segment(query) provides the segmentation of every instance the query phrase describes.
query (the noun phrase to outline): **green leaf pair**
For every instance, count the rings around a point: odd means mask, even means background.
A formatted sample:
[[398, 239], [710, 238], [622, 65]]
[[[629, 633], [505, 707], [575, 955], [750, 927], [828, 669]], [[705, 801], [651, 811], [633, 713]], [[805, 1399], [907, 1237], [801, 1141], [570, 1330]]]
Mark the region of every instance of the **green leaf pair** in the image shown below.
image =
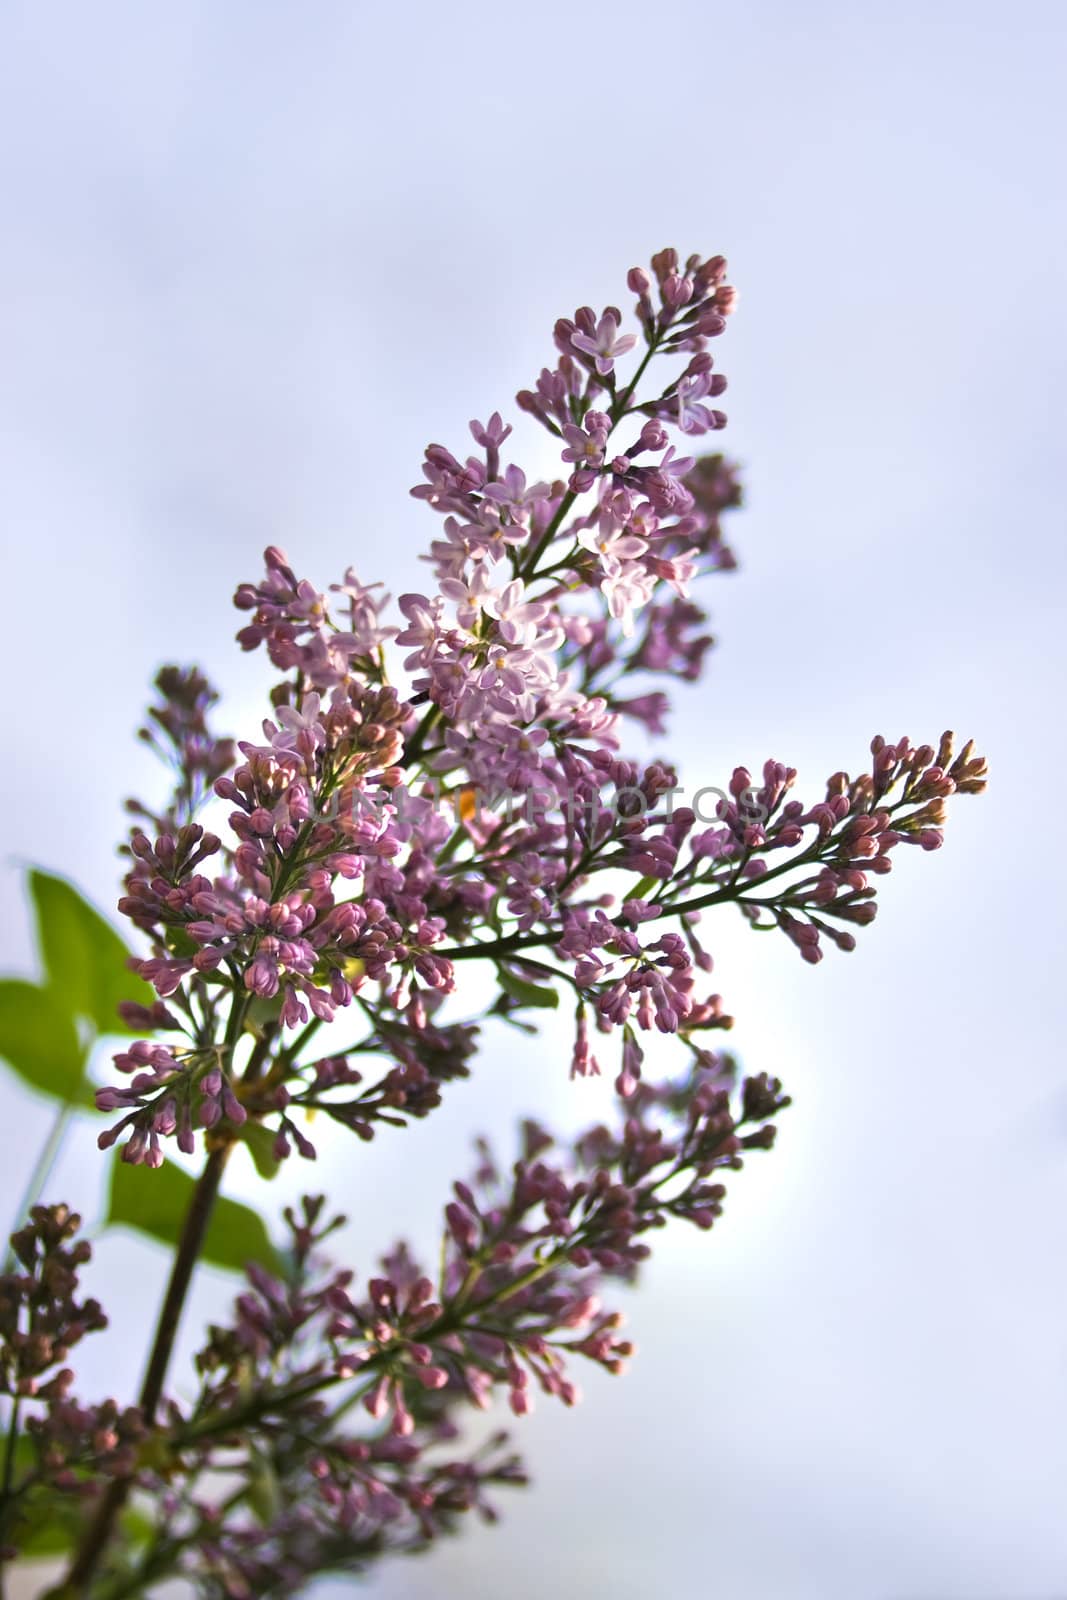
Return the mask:
[[[89, 1053], [99, 1036], [136, 1034], [120, 1020], [117, 1009], [121, 1000], [151, 1005], [155, 991], [128, 968], [130, 952], [109, 922], [64, 879], [35, 869], [29, 879], [44, 977], [40, 983], [19, 979], [0, 979], [0, 1054], [28, 1087], [70, 1108], [95, 1110], [95, 1093], [86, 1071]], [[195, 1183], [180, 1166], [167, 1162], [158, 1171], [125, 1163], [115, 1156], [112, 1168], [106, 1224], [130, 1227], [171, 1247], [177, 1241]], [[237, 1201], [218, 1199], [201, 1253], [203, 1259], [221, 1268], [239, 1271], [251, 1260], [277, 1271], [280, 1262], [260, 1215]], [[269, 1133], [249, 1123], [243, 1133], [260, 1174], [268, 1177], [276, 1170]]]

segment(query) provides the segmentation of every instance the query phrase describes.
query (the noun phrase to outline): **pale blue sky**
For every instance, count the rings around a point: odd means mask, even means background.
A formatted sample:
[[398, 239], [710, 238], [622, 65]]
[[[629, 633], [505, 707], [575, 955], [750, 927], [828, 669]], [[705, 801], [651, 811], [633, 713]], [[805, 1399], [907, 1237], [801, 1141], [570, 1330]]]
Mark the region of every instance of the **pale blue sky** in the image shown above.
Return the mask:
[[[1057, 839], [1063, 674], [1063, 6], [1031, 4], [588, 5], [482, 6], [12, 4], [0, 8], [0, 515], [5, 542], [6, 855], [66, 871], [111, 904], [122, 795], [151, 777], [130, 736], [158, 660], [200, 658], [224, 688], [235, 728], [257, 716], [262, 665], [235, 652], [230, 594], [272, 540], [323, 582], [353, 562], [363, 577], [412, 588], [434, 519], [406, 496], [427, 439], [462, 444], [467, 418], [503, 408], [549, 357], [552, 320], [580, 303], [621, 299], [625, 269], [664, 244], [729, 255], [742, 306], [716, 356], [730, 378], [728, 448], [745, 462], [750, 508], [734, 525], [743, 570], [711, 593], [720, 645], [705, 686], [684, 693], [674, 746], [686, 773], [714, 783], [738, 761], [790, 760], [815, 793], [830, 770], [861, 765], [870, 735], [973, 733], [992, 759], [990, 794], [958, 808], [941, 855], [904, 861], [857, 953], [805, 969], [784, 941], [754, 940], [734, 918], [706, 926], [746, 1064], [780, 1072], [796, 1096], [777, 1152], [740, 1176], [716, 1238], [671, 1237], [630, 1312], [641, 1355], [625, 1382], [593, 1382], [578, 1413], [547, 1408], [518, 1429], [540, 1483], [505, 1505], [505, 1521], [371, 1584], [380, 1600], [608, 1595], [620, 1600], [1050, 1600], [1067, 1587], [1067, 1294], [1062, 1286], [1067, 1118], [1062, 1069], [1062, 854]], [[368, 1151], [336, 1145], [286, 1185], [334, 1183], [351, 1213], [359, 1262], [393, 1229], [424, 1238], [472, 1129], [506, 1130], [527, 1109], [570, 1122], [599, 1114], [597, 1085], [570, 1086], [557, 1040], [522, 1055], [489, 1040], [478, 1079], [427, 1125]], [[98, 1291], [128, 1330], [130, 1376], [163, 1263], [136, 1241], [102, 1242]], [[4, 1085], [2, 1206], [10, 1209], [45, 1112]], [[1, 876], [3, 964], [28, 971], [32, 953], [15, 865]], [[87, 1130], [62, 1164], [62, 1193], [92, 1210], [104, 1171]], [[215, 1312], [232, 1286], [205, 1279], [195, 1310]], [[99, 1387], [114, 1379], [114, 1352], [87, 1366]]]

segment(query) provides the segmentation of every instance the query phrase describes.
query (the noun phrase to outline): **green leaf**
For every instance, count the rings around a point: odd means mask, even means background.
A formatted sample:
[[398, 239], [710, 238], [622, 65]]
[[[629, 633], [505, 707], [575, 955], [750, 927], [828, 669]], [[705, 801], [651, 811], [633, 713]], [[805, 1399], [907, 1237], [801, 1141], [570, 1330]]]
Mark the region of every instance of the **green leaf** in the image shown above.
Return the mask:
[[281, 1508], [281, 1491], [276, 1471], [270, 1457], [253, 1444], [250, 1451], [250, 1467], [247, 1484], [247, 1496], [249, 1507], [263, 1527], [270, 1527], [278, 1518]]
[[268, 1180], [273, 1179], [279, 1171], [280, 1163], [274, 1154], [275, 1135], [261, 1124], [249, 1119], [238, 1129], [238, 1138], [246, 1145], [257, 1172], [261, 1178]]
[[74, 1022], [54, 992], [24, 980], [2, 979], [0, 983], [0, 1055], [31, 1088], [69, 1104], [91, 1107], [95, 1104], [92, 1087], [85, 1076], [85, 1054], [80, 1044]]
[[165, 928], [163, 937], [165, 945], [170, 954], [179, 957], [188, 957], [193, 955], [201, 948], [192, 937], [184, 928], [172, 925]]
[[42, 1488], [31, 1489], [19, 1505], [15, 1533], [15, 1546], [20, 1556], [34, 1558], [61, 1555], [72, 1549], [83, 1531], [84, 1521], [79, 1503], [70, 1493]]
[[[13, 1543], [20, 1557], [32, 1559], [59, 1555], [71, 1550], [83, 1537], [93, 1506], [92, 1501], [68, 1490], [58, 1490], [45, 1483], [34, 1483], [21, 1492], [14, 1506]], [[154, 1522], [136, 1505], [128, 1505], [122, 1510], [120, 1522], [125, 1550], [145, 1544], [154, 1531]], [[29, 1436], [21, 1432], [16, 1443], [14, 1480], [16, 1488], [37, 1471], [39, 1464], [38, 1452]], [[89, 1480], [85, 1468], [77, 1468], [74, 1475], [88, 1488]]]
[[272, 997], [253, 996], [247, 1006], [245, 1013], [245, 1029], [257, 1037], [261, 1036], [266, 1026], [277, 1022], [281, 1014], [284, 998], [284, 991]]
[[156, 997], [149, 984], [128, 969], [129, 950], [109, 923], [65, 879], [34, 869], [30, 875], [30, 888], [37, 918], [39, 942], [48, 987], [53, 988], [74, 1015], [87, 1018], [101, 1034], [127, 1034], [132, 1031], [118, 1018], [117, 1005], [124, 1000], [150, 1005]]
[[[45, 1484], [33, 1484], [26, 1487], [12, 1505], [14, 1519], [10, 1529], [13, 1544], [19, 1555], [30, 1558], [61, 1554], [72, 1548], [81, 1530], [82, 1520], [82, 1504], [75, 1495], [52, 1488]], [[30, 1436], [24, 1431], [19, 1433], [15, 1444], [13, 1484], [18, 1489], [37, 1472], [39, 1464], [38, 1452]]]
[[497, 969], [500, 983], [505, 992], [524, 1005], [543, 1008], [557, 1008], [559, 1003], [558, 992], [553, 988], [538, 985], [523, 978], [501, 965]]
[[[106, 1224], [130, 1227], [170, 1246], [177, 1244], [196, 1184], [182, 1168], [168, 1161], [156, 1170], [115, 1159], [113, 1163]], [[261, 1218], [254, 1210], [238, 1202], [221, 1197], [216, 1200], [201, 1252], [201, 1259], [226, 1270], [240, 1271], [252, 1261], [276, 1272], [281, 1264]]]

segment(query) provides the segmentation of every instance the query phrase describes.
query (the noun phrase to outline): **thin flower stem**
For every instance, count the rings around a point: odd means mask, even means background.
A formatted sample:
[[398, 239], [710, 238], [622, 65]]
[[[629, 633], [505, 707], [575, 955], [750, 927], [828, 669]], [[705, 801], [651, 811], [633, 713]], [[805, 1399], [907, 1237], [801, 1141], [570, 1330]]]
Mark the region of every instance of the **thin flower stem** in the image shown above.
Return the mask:
[[161, 1396], [183, 1308], [210, 1220], [232, 1144], [228, 1141], [212, 1149], [194, 1192], [186, 1218], [157, 1326], [156, 1334], [146, 1370], [139, 1401], [146, 1423], [151, 1425]]
[[[12, 1398], [12, 1404], [5, 1444], [2, 1485], [0, 1489], [0, 1544], [3, 1544], [10, 1510], [13, 1499], [14, 1474], [19, 1430], [20, 1399], [17, 1395]], [[0, 1600], [4, 1600], [3, 1569], [0, 1565]]]
[[[51, 1174], [65, 1135], [72, 1113], [72, 1106], [68, 1103], [62, 1103], [47, 1136], [18, 1206], [13, 1232], [22, 1226], [33, 1206], [38, 1203]], [[2, 1270], [7, 1273], [14, 1260], [14, 1255], [9, 1241], [6, 1248]]]
[[322, 1018], [313, 1017], [279, 1055], [278, 1059], [290, 1062], [294, 1060], [322, 1025]]
[[[239, 1432], [249, 1423], [323, 1391], [374, 1371], [388, 1359], [388, 1352], [378, 1352], [363, 1363], [358, 1372], [342, 1376], [335, 1373], [324, 1374], [252, 1401], [239, 1409], [217, 1417], [209, 1416], [189, 1425], [173, 1438], [172, 1443], [176, 1450], [202, 1439]], [[488, 1307], [501, 1303], [526, 1288], [557, 1267], [577, 1241], [572, 1238], [567, 1245], [531, 1267], [518, 1278], [469, 1306], [461, 1302], [462, 1291], [423, 1336], [432, 1342], [466, 1325]], [[351, 1409], [369, 1391], [364, 1385], [355, 1391], [330, 1413], [333, 1421]], [[469, 1272], [464, 1284], [476, 1282], [478, 1272]]]
[[661, 341], [661, 335], [653, 334], [646, 350], [627, 387], [613, 402], [609, 412], [614, 427], [626, 413], [626, 408], [651, 360], [659, 348]]
[[[757, 888], [817, 858], [818, 843], [786, 863], [755, 878], [748, 879], [741, 883], [732, 883], [721, 889], [674, 906], [657, 907], [657, 918], [682, 915], [723, 904], [743, 902], [747, 888]], [[507, 935], [497, 940], [435, 950], [435, 954], [451, 961], [465, 959], [492, 958], [513, 951], [552, 943], [562, 935], [563, 928]]]
[[[547, 527], [518, 575], [526, 582], [539, 575], [537, 571], [540, 559], [560, 530], [563, 522], [577, 499], [576, 491], [568, 490]], [[652, 357], [656, 352], [659, 342], [657, 338], [653, 338], [627, 387], [610, 407], [611, 433], [625, 414], [625, 409]]]
[[537, 567], [541, 557], [558, 533], [563, 521], [577, 499], [576, 491], [568, 490], [561, 501], [558, 508], [532, 552], [529, 560], [519, 574], [526, 582], [537, 575]]
[[413, 762], [420, 754], [427, 738], [441, 715], [440, 707], [436, 705], [431, 705], [406, 747], [400, 763], [406, 765]]
[[519, 958], [519, 965], [555, 979], [562, 980], [571, 986], [577, 993], [581, 994], [581, 986], [571, 974], [560, 968], [552, 966], [549, 964], [523, 956]]

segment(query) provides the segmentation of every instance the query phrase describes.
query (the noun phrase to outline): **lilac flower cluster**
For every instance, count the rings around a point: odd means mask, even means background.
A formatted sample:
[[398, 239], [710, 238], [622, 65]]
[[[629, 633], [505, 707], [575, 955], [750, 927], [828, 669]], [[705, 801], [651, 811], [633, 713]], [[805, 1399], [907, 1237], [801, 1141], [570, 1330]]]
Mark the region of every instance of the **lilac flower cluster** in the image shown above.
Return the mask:
[[[21, 1539], [55, 1514], [52, 1494], [86, 1497], [93, 1492], [100, 1477], [119, 1477], [131, 1472], [144, 1431], [138, 1410], [111, 1401], [85, 1406], [71, 1394], [75, 1374], [66, 1364], [71, 1351], [86, 1335], [106, 1328], [108, 1322], [96, 1300], [78, 1298], [79, 1270], [92, 1256], [88, 1242], [76, 1239], [82, 1220], [65, 1205], [33, 1206], [28, 1222], [11, 1236], [8, 1265], [0, 1275], [0, 1394], [9, 1398], [11, 1416], [0, 1497], [0, 1563], [17, 1555]], [[28, 1448], [19, 1460], [12, 1448], [20, 1422]]]
[[[182, 1571], [205, 1596], [293, 1595], [314, 1575], [333, 1570], [359, 1571], [383, 1552], [416, 1550], [452, 1527], [458, 1513], [475, 1509], [492, 1521], [491, 1489], [526, 1482], [501, 1433], [470, 1454], [456, 1456], [464, 1407], [486, 1410], [503, 1394], [516, 1416], [529, 1412], [537, 1391], [571, 1406], [579, 1396], [571, 1367], [586, 1361], [618, 1374], [632, 1353], [619, 1313], [602, 1302], [612, 1280], [628, 1282], [650, 1251], [646, 1240], [673, 1217], [707, 1230], [722, 1211], [724, 1173], [740, 1167], [745, 1149], [769, 1149], [775, 1133], [771, 1118], [788, 1103], [775, 1081], [753, 1078], [732, 1103], [733, 1062], [698, 1051], [685, 1079], [635, 1093], [621, 1127], [596, 1125], [566, 1151], [533, 1121], [524, 1125], [520, 1158], [506, 1175], [483, 1144], [472, 1181], [458, 1184], [444, 1214], [445, 1251], [433, 1279], [400, 1243], [361, 1290], [350, 1272], [323, 1261], [322, 1244], [344, 1219], [325, 1220], [322, 1196], [285, 1213], [292, 1241], [288, 1276], [274, 1276], [253, 1265], [229, 1325], [213, 1327], [197, 1362], [202, 1384], [194, 1406], [168, 1408], [161, 1494], [164, 1518], [142, 1560], [142, 1575]], [[210, 1495], [210, 1484], [227, 1484], [225, 1518]], [[140, 1476], [142, 1488], [153, 1489], [151, 1465]]]
[[163, 814], [154, 813], [137, 800], [127, 801], [127, 809], [161, 832], [181, 826], [192, 818], [216, 782], [232, 765], [235, 752], [232, 740], [215, 737], [209, 726], [209, 715], [220, 697], [198, 668], [163, 667], [154, 682], [160, 702], [149, 707], [145, 724], [139, 729], [139, 738], [163, 760], [173, 773], [174, 783], [170, 803]]
[[[273, 1127], [278, 1154], [311, 1149], [294, 1115], [322, 1102], [325, 1087], [356, 1082], [349, 1054], [311, 1058], [303, 1048], [317, 1028], [355, 1005], [366, 1030], [360, 1051], [394, 1058], [380, 1079], [347, 1104], [349, 1124], [365, 1135], [387, 1109], [423, 1107], [464, 1063], [432, 1019], [464, 959], [493, 962], [505, 997], [546, 978], [575, 992], [575, 1073], [599, 1070], [588, 1030], [615, 1035], [620, 1090], [637, 1083], [642, 1030], [684, 1034], [727, 1024], [720, 998], [701, 984], [712, 963], [695, 930], [704, 910], [732, 901], [754, 924], [776, 923], [810, 963], [828, 939], [847, 951], [875, 911], [874, 890], [899, 842], [938, 843], [946, 796], [981, 788], [985, 765], [967, 750], [876, 740], [870, 775], [835, 774], [815, 806], [788, 797], [796, 772], [769, 760], [760, 786], [738, 767], [712, 828], [672, 802], [677, 774], [664, 760], [642, 764], [617, 753], [627, 717], [659, 731], [667, 708], [655, 676], [694, 678], [710, 639], [689, 588], [699, 575], [733, 566], [719, 523], [740, 496], [723, 458], [678, 456], [671, 429], [688, 438], [722, 428], [726, 417], [707, 403], [726, 387], [707, 350], [737, 303], [722, 257], [681, 259], [669, 249], [629, 275], [643, 351], [626, 378], [617, 364], [636, 350], [618, 307], [581, 308], [555, 325], [557, 360], [518, 401], [556, 441], [564, 476], [536, 482], [502, 455], [512, 430], [497, 413], [471, 425], [476, 454], [429, 446], [417, 496], [444, 518], [429, 555], [436, 587], [399, 598], [399, 625], [388, 621], [388, 596], [349, 570], [327, 595], [296, 574], [281, 551], [267, 550], [265, 577], [237, 589], [244, 649], [264, 648], [282, 674], [260, 740], [240, 743], [241, 764], [213, 785], [230, 810], [230, 845], [188, 819], [153, 839], [137, 831], [123, 909], [155, 943], [140, 969], [166, 1003], [153, 1021], [186, 1033], [182, 1045], [136, 1044], [116, 1060], [130, 1085], [101, 1091], [100, 1108], [124, 1113], [101, 1143], [127, 1132], [124, 1159], [158, 1164], [168, 1135], [189, 1151], [196, 1127], [236, 1131], [249, 1113]], [[263, 1037], [257, 1016], [276, 1029], [268, 1057], [242, 1078], [237, 1056], [245, 1034]], [[502, 817], [484, 799], [502, 786], [538, 795], [541, 807]], [[159, 682], [172, 703], [207, 705], [202, 683], [171, 674]], [[220, 750], [199, 720], [194, 745], [200, 770], [211, 770]], [[641, 392], [651, 364], [675, 357], [657, 392]], [[156, 718], [182, 741], [189, 721], [174, 712]], [[450, 1063], [434, 1074], [427, 1052]]]
[[[709, 1229], [722, 1212], [724, 1174], [773, 1141], [772, 1117], [788, 1103], [776, 1079], [750, 1077], [733, 1096], [734, 1065], [708, 1042], [733, 1023], [712, 983], [704, 914], [733, 905], [752, 926], [779, 929], [811, 965], [828, 942], [849, 951], [903, 845], [938, 848], [949, 797], [983, 789], [986, 765], [967, 744], [872, 740], [869, 772], [832, 774], [817, 800], [795, 798], [797, 771], [776, 759], [734, 770], [712, 818], [676, 801], [679, 775], [666, 756], [627, 754], [623, 736], [658, 739], [667, 725], [669, 680], [696, 681], [713, 640], [693, 584], [736, 566], [721, 524], [741, 500], [735, 471], [721, 456], [678, 453], [726, 424], [711, 347], [737, 304], [723, 261], [663, 251], [628, 275], [633, 331], [617, 306], [581, 307], [555, 324], [555, 359], [516, 400], [559, 462], [541, 479], [504, 455], [513, 431], [498, 412], [470, 424], [471, 453], [430, 445], [413, 495], [441, 517], [425, 591], [391, 598], [352, 570], [322, 591], [270, 547], [262, 576], [237, 588], [241, 647], [265, 652], [277, 674], [259, 732], [233, 746], [209, 726], [216, 696], [197, 670], [163, 669], [143, 736], [173, 767], [174, 791], [161, 808], [135, 803], [122, 910], [149, 946], [133, 963], [158, 998], [121, 1009], [136, 1038], [114, 1057], [119, 1079], [96, 1094], [125, 1162], [160, 1169], [167, 1147], [208, 1154], [181, 1232], [136, 1414], [75, 1407], [63, 1372], [33, 1388], [100, 1311], [74, 1302], [67, 1213], [41, 1213], [15, 1247], [28, 1275], [0, 1280], [0, 1391], [43, 1404], [41, 1472], [111, 1475], [78, 1539], [61, 1600], [84, 1594], [103, 1568], [110, 1600], [180, 1574], [204, 1597], [289, 1596], [326, 1570], [358, 1571], [384, 1552], [419, 1549], [472, 1508], [491, 1518], [493, 1489], [524, 1478], [501, 1437], [472, 1452], [456, 1447], [463, 1407], [506, 1402], [522, 1416], [540, 1393], [573, 1404], [583, 1362], [618, 1373], [633, 1351], [609, 1291], [634, 1277], [656, 1231], [676, 1219]], [[527, 1121], [519, 1160], [505, 1173], [483, 1146], [477, 1172], [444, 1207], [441, 1261], [430, 1273], [399, 1245], [368, 1282], [321, 1261], [332, 1228], [320, 1199], [287, 1216], [292, 1246], [277, 1273], [252, 1266], [230, 1324], [210, 1330], [191, 1400], [168, 1397], [166, 1378], [178, 1321], [229, 1153], [245, 1140], [265, 1176], [293, 1152], [314, 1158], [308, 1120], [366, 1139], [434, 1112], [448, 1083], [469, 1076], [483, 1019], [534, 1030], [528, 1016], [565, 996], [574, 1018], [571, 1076], [610, 1075], [604, 1119], [565, 1150]], [[652, 1084], [644, 1074], [649, 1034], [670, 1038], [689, 1066], [679, 1080]], [[491, 1001], [473, 1018], [456, 1014], [463, 963], [475, 961], [493, 978]], [[153, 1530], [117, 1551], [115, 1524], [129, 1496], [150, 1498]], [[535, 800], [519, 812], [493, 805], [501, 790]]]

